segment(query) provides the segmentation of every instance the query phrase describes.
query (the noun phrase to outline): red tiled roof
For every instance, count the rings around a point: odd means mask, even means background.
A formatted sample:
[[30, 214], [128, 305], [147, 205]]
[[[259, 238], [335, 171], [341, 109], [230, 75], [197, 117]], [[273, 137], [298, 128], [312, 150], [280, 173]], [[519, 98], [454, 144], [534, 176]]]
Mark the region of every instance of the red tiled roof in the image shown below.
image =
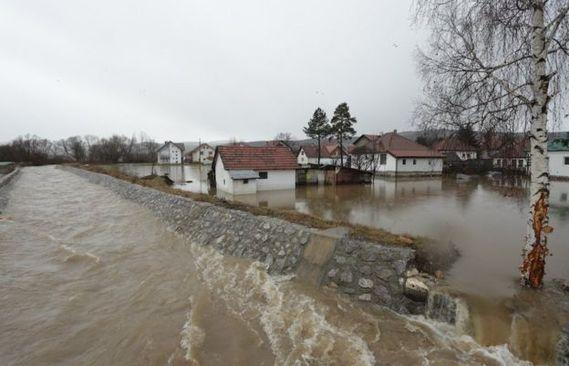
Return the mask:
[[[321, 158], [334, 158], [339, 157], [340, 153], [339, 145], [340, 144], [336, 143], [321, 144]], [[318, 145], [303, 145], [302, 148], [305, 152], [308, 158], [318, 158]], [[346, 154], [347, 156], [346, 149], [344, 149]]]
[[292, 170], [298, 168], [298, 164], [296, 158], [289, 149], [285, 147], [269, 146], [256, 147], [246, 146], [219, 146], [217, 152], [221, 157], [224, 166], [226, 170]]
[[440, 152], [443, 151], [476, 151], [476, 148], [468, 144], [463, 142], [456, 137], [450, 137], [442, 140], [436, 143], [433, 147], [433, 149]]
[[376, 135], [363, 135], [372, 141], [365, 146], [369, 151], [378, 152], [386, 152], [398, 158], [426, 157], [441, 158], [444, 156], [443, 155], [411, 140], [394, 132], [391, 133], [387, 133], [380, 136]]

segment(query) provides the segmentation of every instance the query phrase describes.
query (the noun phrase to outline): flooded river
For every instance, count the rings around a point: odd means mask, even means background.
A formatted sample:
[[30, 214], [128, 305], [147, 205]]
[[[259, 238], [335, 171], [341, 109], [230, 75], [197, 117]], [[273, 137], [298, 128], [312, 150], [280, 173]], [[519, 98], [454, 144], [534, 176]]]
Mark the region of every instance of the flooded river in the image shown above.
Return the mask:
[[[391, 232], [425, 236], [437, 240], [444, 246], [451, 242], [460, 250], [461, 256], [446, 278], [455, 286], [465, 292], [486, 297], [499, 298], [510, 296], [518, 289], [519, 271], [523, 239], [528, 208], [528, 181], [520, 177], [506, 178], [485, 178], [463, 176], [458, 178], [376, 179], [372, 185], [310, 186], [298, 186], [296, 190], [260, 192], [254, 195], [224, 197], [259, 206], [294, 210], [329, 219], [361, 224], [385, 229]], [[555, 231], [548, 237], [552, 255], [548, 260], [547, 278], [569, 278], [569, 183], [556, 181], [551, 183], [551, 203], [550, 220]], [[196, 192], [202, 187], [207, 187], [207, 167], [192, 165], [186, 167], [183, 175], [180, 166], [163, 166], [162, 174], [167, 173], [179, 182], [178, 187]], [[126, 164], [121, 167], [126, 173], [141, 176], [150, 174], [152, 165]], [[184, 185], [181, 176], [192, 182]]]
[[160, 222], [145, 208], [120, 198], [105, 188], [91, 184], [72, 174], [53, 167], [25, 168], [9, 193], [9, 202], [0, 219], [0, 364], [5, 365], [155, 365], [361, 365], [382, 364], [405, 365], [512, 365], [518, 363], [504, 346], [480, 347], [468, 336], [458, 336], [445, 326], [430, 323], [421, 318], [406, 318], [381, 308], [351, 302], [332, 291], [305, 287], [290, 277], [269, 277], [259, 263], [221, 256], [207, 247], [200, 247], [184, 241]]

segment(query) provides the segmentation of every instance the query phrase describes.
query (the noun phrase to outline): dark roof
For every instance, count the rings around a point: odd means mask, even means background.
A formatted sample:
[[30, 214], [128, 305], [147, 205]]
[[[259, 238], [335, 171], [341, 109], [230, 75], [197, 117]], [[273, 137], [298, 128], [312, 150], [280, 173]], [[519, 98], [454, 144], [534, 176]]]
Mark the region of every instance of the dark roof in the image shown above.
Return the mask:
[[557, 139], [552, 142], [548, 144], [548, 151], [569, 151], [569, 139]]
[[525, 136], [521, 137], [516, 136], [513, 138], [502, 138], [502, 143], [499, 149], [490, 152], [490, 156], [496, 158], [518, 158], [527, 157], [529, 152], [529, 137]]
[[225, 169], [228, 170], [253, 170], [257, 171], [264, 170], [293, 170], [298, 168], [297, 160], [289, 148], [277, 146], [268, 146], [256, 147], [235, 145], [237, 146], [219, 146], [216, 151], [216, 160], [218, 153], [221, 158]]
[[165, 141], [165, 143], [156, 150], [157, 152], [161, 150], [169, 144], [171, 143], [178, 147], [181, 151], [184, 151], [185, 148], [183, 143], [175, 143], [171, 141]]
[[381, 135], [363, 135], [355, 141], [355, 143], [364, 137], [370, 141], [365, 145], [365, 149], [369, 152], [372, 151], [377, 153], [384, 152], [388, 153], [397, 158], [427, 157], [438, 158], [442, 158], [443, 155], [427, 147], [398, 134], [396, 132], [392, 132]]
[[448, 151], [478, 151], [475, 147], [469, 144], [465, 143], [458, 138], [454, 136], [453, 137], [449, 137], [442, 140], [434, 144], [433, 149], [440, 152], [443, 151], [447, 152]]

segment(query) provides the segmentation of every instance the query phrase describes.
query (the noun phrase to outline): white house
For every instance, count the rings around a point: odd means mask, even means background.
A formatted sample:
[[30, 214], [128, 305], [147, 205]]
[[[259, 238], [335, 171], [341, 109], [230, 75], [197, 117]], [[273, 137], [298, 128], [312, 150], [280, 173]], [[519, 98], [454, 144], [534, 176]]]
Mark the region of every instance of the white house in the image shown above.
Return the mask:
[[460, 141], [457, 137], [454, 136], [443, 139], [435, 144], [432, 149], [448, 157], [450, 155], [456, 154], [456, 157], [461, 160], [473, 160], [477, 159], [477, 149], [469, 144]]
[[394, 132], [381, 135], [363, 135], [356, 139], [350, 149], [351, 161], [351, 167], [372, 172], [377, 175], [400, 176], [442, 175], [443, 166], [443, 155], [398, 134], [395, 130]]
[[309, 164], [309, 160], [304, 148], [302, 147], [301, 146], [297, 152], [297, 163], [302, 166], [306, 166]]
[[210, 164], [212, 163], [215, 151], [213, 147], [206, 143], [202, 143], [187, 154], [187, 157], [190, 162], [205, 164]]
[[549, 163], [550, 175], [555, 178], [569, 178], [569, 139], [564, 140], [556, 140], [552, 142], [548, 145]]
[[493, 167], [499, 170], [510, 171], [516, 171], [522, 173], [528, 173], [529, 169], [529, 139], [525, 136], [521, 137], [517, 137], [513, 139], [508, 139], [503, 137], [497, 138], [494, 144], [499, 147], [489, 153], [489, 155], [492, 159]]
[[172, 141], [166, 141], [161, 147], [157, 149], [157, 162], [160, 164], [181, 164], [183, 157], [184, 145], [180, 143], [180, 144], [173, 143]]
[[260, 191], [283, 190], [295, 189], [296, 178], [297, 160], [289, 148], [274, 146], [263, 146], [257, 147], [238, 145], [233, 146], [220, 146], [216, 148], [212, 170], [214, 171], [217, 190], [233, 195], [254, 194]]
[[[338, 143], [334, 142], [330, 142], [328, 143], [322, 143], [321, 147], [320, 158], [320, 165], [339, 165], [340, 159], [340, 148]], [[318, 165], [318, 146], [310, 144], [311, 145], [303, 145], [302, 148], [309, 164]], [[344, 161], [346, 161], [348, 154], [346, 149], [344, 149]]]

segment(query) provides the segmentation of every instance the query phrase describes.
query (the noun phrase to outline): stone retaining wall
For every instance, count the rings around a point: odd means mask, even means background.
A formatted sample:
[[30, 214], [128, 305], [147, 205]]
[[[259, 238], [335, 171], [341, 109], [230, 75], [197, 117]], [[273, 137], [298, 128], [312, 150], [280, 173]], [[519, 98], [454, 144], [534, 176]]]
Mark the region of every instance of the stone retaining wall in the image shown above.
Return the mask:
[[275, 218], [259, 216], [246, 212], [230, 209], [181, 197], [131, 183], [105, 175], [63, 165], [62, 169], [83, 177], [92, 183], [103, 185], [122, 197], [138, 203], [154, 212], [158, 218], [189, 240], [200, 245], [212, 245], [224, 254], [254, 259], [265, 263], [270, 273], [280, 274], [297, 273], [297, 277], [311, 277], [309, 282], [319, 285], [324, 284], [332, 286], [363, 301], [367, 301], [388, 306], [398, 311], [406, 312], [409, 301], [403, 294], [406, 270], [414, 258], [414, 251], [408, 248], [392, 247], [350, 238], [344, 234], [333, 239], [326, 245], [322, 240], [324, 232]]
[[7, 192], [10, 187], [10, 183], [14, 181], [14, 179], [18, 176], [20, 171], [17, 166], [13, 171], [5, 175], [0, 176], [0, 210], [3, 210], [6, 206], [8, 201], [8, 197]]

